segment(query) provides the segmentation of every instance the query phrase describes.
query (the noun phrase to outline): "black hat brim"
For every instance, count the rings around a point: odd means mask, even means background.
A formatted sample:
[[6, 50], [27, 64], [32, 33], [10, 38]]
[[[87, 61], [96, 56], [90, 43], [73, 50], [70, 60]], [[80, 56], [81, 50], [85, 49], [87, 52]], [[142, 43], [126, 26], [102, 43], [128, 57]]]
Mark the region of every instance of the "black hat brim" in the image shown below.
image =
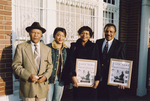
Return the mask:
[[30, 32], [31, 29], [38, 29], [42, 31], [42, 33], [45, 33], [46, 31], [44, 28], [40, 27], [32, 27], [30, 26], [25, 29], [27, 30], [25, 31]]

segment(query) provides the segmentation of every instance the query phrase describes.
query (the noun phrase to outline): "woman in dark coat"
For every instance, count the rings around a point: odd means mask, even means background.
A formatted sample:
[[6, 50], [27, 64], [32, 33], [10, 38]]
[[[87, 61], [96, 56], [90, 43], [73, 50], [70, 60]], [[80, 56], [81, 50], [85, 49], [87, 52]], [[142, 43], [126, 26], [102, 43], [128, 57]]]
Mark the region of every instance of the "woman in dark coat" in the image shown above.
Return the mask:
[[[89, 39], [92, 37], [93, 33], [91, 28], [87, 26], [82, 26], [84, 27], [81, 27], [78, 31], [80, 38], [75, 42], [77, 43], [71, 43], [70, 52], [69, 57], [70, 57], [69, 61], [71, 70], [70, 74], [72, 79], [73, 87], [73, 100], [76, 101], [96, 101], [97, 96], [96, 89], [99, 83], [100, 77], [101, 77], [100, 70], [99, 60], [98, 49], [97, 44], [91, 42]], [[95, 76], [95, 81], [93, 85], [93, 87], [78, 87], [78, 81], [76, 75], [76, 70], [75, 72], [76, 68], [75, 69], [76, 60], [77, 58], [82, 59], [87, 59], [96, 60], [98, 61], [96, 77]]]

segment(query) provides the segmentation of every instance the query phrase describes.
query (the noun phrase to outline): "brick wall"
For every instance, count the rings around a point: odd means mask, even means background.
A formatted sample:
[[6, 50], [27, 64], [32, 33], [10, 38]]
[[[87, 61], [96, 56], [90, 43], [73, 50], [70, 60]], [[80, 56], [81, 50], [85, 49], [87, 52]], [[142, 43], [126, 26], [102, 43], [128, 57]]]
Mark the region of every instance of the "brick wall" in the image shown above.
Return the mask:
[[12, 91], [13, 86], [12, 79], [12, 71], [11, 66], [12, 58], [12, 54], [11, 37], [12, 22], [11, 19], [12, 21], [11, 12], [11, 0], [0, 0], [0, 96], [11, 94], [12, 94], [13, 90]]
[[137, 86], [138, 72], [138, 68], [139, 52], [139, 46], [140, 30], [141, 13], [141, 6], [142, 0], [120, 0], [120, 25], [119, 34], [120, 32], [119, 38], [122, 42], [126, 43], [126, 56], [128, 60], [133, 60], [133, 68], [132, 72], [131, 87], [129, 91], [133, 94], [136, 94]]

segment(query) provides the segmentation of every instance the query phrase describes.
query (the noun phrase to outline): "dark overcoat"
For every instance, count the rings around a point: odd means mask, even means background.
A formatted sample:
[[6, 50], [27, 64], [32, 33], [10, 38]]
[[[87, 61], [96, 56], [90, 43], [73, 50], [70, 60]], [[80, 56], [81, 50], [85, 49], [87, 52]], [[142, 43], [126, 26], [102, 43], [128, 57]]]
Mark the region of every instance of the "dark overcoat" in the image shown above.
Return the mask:
[[[89, 40], [88, 41], [85, 46], [82, 45], [82, 41], [83, 40], [79, 39], [75, 42], [77, 43], [71, 43], [69, 58], [70, 57], [69, 61], [70, 59], [70, 73], [71, 77], [74, 76], [76, 76], [76, 71], [74, 70], [76, 70], [75, 66], [76, 64], [76, 60], [77, 58], [82, 59], [86, 59], [97, 60], [98, 62], [97, 69], [97, 73], [95, 79], [95, 80], [99, 80], [101, 76], [101, 70], [99, 58], [99, 54], [97, 44], [93, 43]], [[89, 101], [87, 100], [91, 101], [95, 101], [93, 100], [95, 99], [97, 94], [95, 89], [93, 88], [85, 87], [81, 87], [75, 88], [74, 86], [73, 92], [74, 96], [74, 100], [82, 100]]]
[[[125, 44], [121, 42], [118, 40], [114, 39], [110, 48], [107, 54], [105, 59], [103, 61], [102, 58], [103, 55], [102, 50], [103, 43], [105, 39], [105, 38], [101, 39], [100, 39], [96, 41], [96, 42], [98, 46], [99, 52], [99, 57], [101, 62], [100, 64], [102, 68], [102, 78], [98, 87], [98, 92], [99, 96], [98, 96], [99, 98], [97, 99], [102, 98], [104, 98], [104, 101], [107, 100], [112, 100], [117, 101], [117, 97], [119, 94], [119, 89], [117, 87], [113, 86], [109, 86], [107, 85], [108, 77], [109, 68], [110, 62], [110, 58], [123, 59], [127, 58], [126, 57], [125, 52]], [[102, 101], [103, 101], [103, 99], [99, 99]]]

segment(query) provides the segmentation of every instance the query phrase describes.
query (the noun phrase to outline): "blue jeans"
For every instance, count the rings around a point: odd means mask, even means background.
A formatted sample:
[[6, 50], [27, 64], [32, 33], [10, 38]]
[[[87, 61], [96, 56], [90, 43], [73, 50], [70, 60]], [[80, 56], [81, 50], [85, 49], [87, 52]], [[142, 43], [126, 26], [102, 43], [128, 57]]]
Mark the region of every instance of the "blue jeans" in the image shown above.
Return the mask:
[[56, 79], [54, 84], [51, 83], [49, 87], [49, 90], [47, 96], [47, 101], [60, 101], [62, 96], [64, 87], [64, 83], [62, 81], [60, 82], [59, 83], [58, 78], [56, 75]]

